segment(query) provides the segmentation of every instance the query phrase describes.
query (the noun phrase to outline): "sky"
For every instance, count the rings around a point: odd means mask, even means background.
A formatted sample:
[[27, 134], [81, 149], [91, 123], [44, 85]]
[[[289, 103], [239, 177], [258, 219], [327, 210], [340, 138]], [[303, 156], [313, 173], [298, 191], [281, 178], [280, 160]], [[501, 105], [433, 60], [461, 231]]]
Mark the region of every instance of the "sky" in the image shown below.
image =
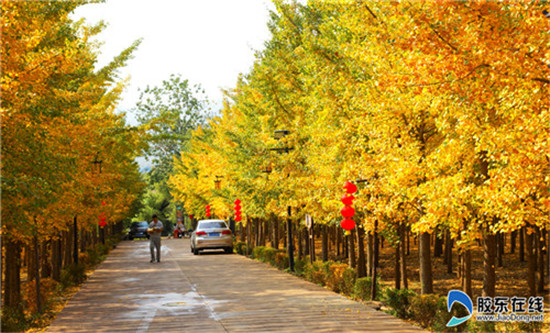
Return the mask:
[[73, 19], [85, 18], [87, 23], [92, 24], [103, 20], [108, 27], [96, 37], [98, 41], [103, 42], [98, 59], [98, 66], [103, 66], [139, 38], [144, 39], [127, 66], [120, 71], [120, 78], [130, 77], [130, 84], [123, 94], [118, 109], [127, 112], [131, 123], [133, 118], [131, 112], [139, 97], [138, 88], [144, 89], [147, 85], [158, 86], [172, 74], [180, 74], [192, 84], [200, 84], [212, 102], [214, 111], [220, 108], [223, 100], [222, 88], [234, 88], [240, 73], [248, 73], [253, 64], [255, 51], [262, 50], [265, 42], [270, 36], [267, 26], [269, 18], [269, 10], [275, 8], [269, 0], [108, 0], [104, 3], [83, 5], [73, 13]]

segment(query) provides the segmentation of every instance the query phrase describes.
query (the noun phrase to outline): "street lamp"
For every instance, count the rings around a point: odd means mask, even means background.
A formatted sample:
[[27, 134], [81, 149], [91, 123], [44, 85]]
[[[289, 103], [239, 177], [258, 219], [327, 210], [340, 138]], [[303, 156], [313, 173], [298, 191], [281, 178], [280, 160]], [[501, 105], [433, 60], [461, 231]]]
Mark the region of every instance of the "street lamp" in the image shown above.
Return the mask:
[[95, 168], [96, 168], [99, 174], [101, 174], [102, 168], [101, 169], [103, 161], [102, 160], [98, 160], [99, 154], [99, 152], [98, 152], [95, 157], [94, 160], [90, 163], [93, 163]]
[[221, 189], [221, 178], [223, 178], [223, 176], [215, 175], [216, 179], [214, 181], [215, 185], [215, 189]]
[[[294, 253], [293, 255], [294, 247], [292, 234], [291, 211], [291, 207], [290, 204], [287, 208], [288, 215], [287, 222], [287, 249], [289, 260], [289, 267], [290, 271], [294, 271]], [[288, 135], [291, 132], [287, 130], [278, 130], [274, 132], [274, 138], [279, 140]], [[281, 148], [271, 148], [270, 151], [276, 151], [280, 153], [284, 152], [287, 153], [291, 150], [293, 150], [293, 147], [288, 147], [286, 146]]]

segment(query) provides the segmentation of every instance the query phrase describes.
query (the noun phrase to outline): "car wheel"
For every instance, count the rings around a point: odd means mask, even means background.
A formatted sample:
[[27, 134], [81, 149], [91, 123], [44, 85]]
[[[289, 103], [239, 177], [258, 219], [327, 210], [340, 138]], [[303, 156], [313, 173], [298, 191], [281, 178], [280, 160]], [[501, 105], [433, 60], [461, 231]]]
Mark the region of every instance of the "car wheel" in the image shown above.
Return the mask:
[[233, 248], [231, 247], [227, 248], [224, 249], [224, 250], [226, 254], [230, 254], [233, 253]]
[[129, 240], [133, 240], [134, 238], [131, 236], [128, 237]]
[[199, 250], [197, 249], [193, 249], [193, 253], [194, 255], [198, 255], [199, 254]]

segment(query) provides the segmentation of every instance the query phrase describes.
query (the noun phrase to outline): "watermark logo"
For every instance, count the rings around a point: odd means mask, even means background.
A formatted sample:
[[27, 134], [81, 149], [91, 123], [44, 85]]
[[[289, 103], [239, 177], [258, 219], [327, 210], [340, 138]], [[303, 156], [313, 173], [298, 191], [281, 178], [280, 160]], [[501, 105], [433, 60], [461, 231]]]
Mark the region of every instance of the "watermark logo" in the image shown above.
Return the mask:
[[[475, 318], [478, 321], [498, 321], [502, 322], [519, 321], [528, 323], [531, 322], [543, 322], [544, 318], [543, 314], [544, 308], [543, 297], [502, 297], [499, 296], [495, 297], [477, 297], [477, 314]], [[457, 290], [452, 290], [448, 292], [447, 303], [449, 313], [454, 303], [462, 304], [468, 311], [468, 315], [463, 317], [458, 318], [453, 316], [446, 326], [449, 327], [457, 326], [471, 318], [473, 314], [473, 304], [471, 298], [464, 292]]]
[[450, 321], [445, 325], [448, 327], [453, 327], [459, 325], [467, 320], [472, 317], [473, 311], [473, 305], [472, 301], [469, 296], [465, 293], [461, 291], [457, 290], [452, 290], [448, 292], [447, 302], [448, 312], [450, 312], [452, 307], [454, 303], [458, 303], [463, 305], [468, 311], [468, 315], [463, 317], [458, 318], [453, 316]]

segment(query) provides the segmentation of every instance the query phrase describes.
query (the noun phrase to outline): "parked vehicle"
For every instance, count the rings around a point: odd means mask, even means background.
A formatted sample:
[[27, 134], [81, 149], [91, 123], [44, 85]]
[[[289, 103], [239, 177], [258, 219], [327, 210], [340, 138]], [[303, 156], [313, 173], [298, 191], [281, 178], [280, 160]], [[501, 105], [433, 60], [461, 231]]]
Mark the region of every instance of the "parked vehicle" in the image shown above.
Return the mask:
[[221, 220], [199, 220], [196, 229], [191, 236], [191, 251], [194, 255], [198, 255], [200, 251], [210, 249], [222, 249], [227, 253], [233, 253], [233, 239], [231, 231], [225, 221]]
[[149, 223], [145, 221], [140, 221], [142, 222], [132, 222], [128, 236], [129, 240], [133, 240], [135, 238], [149, 238], [149, 234], [147, 232], [148, 227]]

